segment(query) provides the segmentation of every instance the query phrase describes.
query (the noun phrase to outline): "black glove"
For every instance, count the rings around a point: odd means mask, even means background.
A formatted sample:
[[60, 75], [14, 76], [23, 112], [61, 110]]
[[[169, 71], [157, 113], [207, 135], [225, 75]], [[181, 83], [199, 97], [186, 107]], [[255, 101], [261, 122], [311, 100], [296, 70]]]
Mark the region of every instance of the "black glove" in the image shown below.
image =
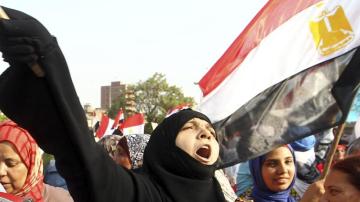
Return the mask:
[[17, 64], [33, 64], [37, 62], [39, 58], [46, 56], [46, 53], [50, 52], [54, 45], [55, 40], [41, 23], [34, 18], [22, 12], [4, 7], [3, 8], [5, 12], [6, 12], [10, 19], [11, 20], [1, 19], [0, 22], [0, 50], [3, 54], [4, 61], [10, 63], [10, 65]]

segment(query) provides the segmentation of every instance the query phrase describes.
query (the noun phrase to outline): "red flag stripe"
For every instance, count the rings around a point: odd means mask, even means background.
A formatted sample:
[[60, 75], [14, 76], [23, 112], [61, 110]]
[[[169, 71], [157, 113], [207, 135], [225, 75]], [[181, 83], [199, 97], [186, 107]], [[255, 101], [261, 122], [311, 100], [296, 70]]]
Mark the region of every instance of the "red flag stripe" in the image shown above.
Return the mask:
[[[226, 77], [230, 75], [243, 61], [251, 50], [257, 46], [266, 36], [294, 15], [314, 4], [321, 1], [319, 0], [298, 1], [288, 0], [283, 0], [281, 1], [269, 1], [260, 11], [246, 27], [244, 30], [231, 45], [222, 56], [199, 82], [199, 85], [203, 93], [204, 98], [207, 95], [220, 85]], [[292, 8], [294, 9], [287, 9]]]
[[168, 117], [173, 114], [181, 110], [185, 109], [190, 108], [191, 105], [186, 103], [184, 104], [182, 104], [170, 109], [170, 110], [167, 111], [166, 117]]
[[134, 116], [128, 117], [126, 120], [125, 118], [123, 125], [122, 123], [122, 128], [126, 128], [130, 127], [144, 124], [144, 118], [142, 114], [140, 113], [136, 114], [132, 115]]
[[120, 109], [117, 114], [117, 115], [111, 128], [114, 129], [118, 127], [119, 123], [119, 121], [124, 119], [122, 108], [120, 108]]
[[103, 136], [107, 129], [109, 122], [109, 117], [107, 115], [103, 114], [102, 117], [99, 128], [98, 129], [96, 132], [96, 136], [100, 139]]

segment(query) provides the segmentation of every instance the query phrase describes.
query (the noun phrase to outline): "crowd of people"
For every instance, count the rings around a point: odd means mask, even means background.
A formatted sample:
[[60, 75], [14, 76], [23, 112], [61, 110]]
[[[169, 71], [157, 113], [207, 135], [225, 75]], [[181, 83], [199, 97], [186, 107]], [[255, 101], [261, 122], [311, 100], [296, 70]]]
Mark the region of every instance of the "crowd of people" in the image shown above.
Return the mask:
[[[299, 150], [299, 143], [304, 148], [314, 146], [314, 137], [310, 136], [291, 144], [282, 146], [240, 165], [244, 165], [249, 171], [249, 178], [242, 177], [243, 181], [239, 181], [237, 187], [247, 186], [248, 190], [239, 194], [237, 189], [229, 190], [230, 181], [226, 178], [221, 169], [217, 170], [220, 174], [213, 174], [219, 187], [224, 196], [224, 201], [319, 201], [322, 197], [328, 201], [357, 201], [359, 196], [360, 148], [359, 139], [351, 143], [351, 150], [341, 159], [336, 159], [326, 180], [315, 181], [312, 185], [306, 187], [300, 198], [294, 186], [296, 182], [301, 165], [297, 164], [297, 157], [295, 148]], [[36, 142], [27, 131], [11, 121], [5, 121], [0, 124], [0, 149], [1, 177], [0, 181], [6, 192], [21, 197], [25, 200], [30, 199], [34, 201], [74, 201], [67, 190], [65, 180], [60, 176], [60, 183], [49, 185], [44, 178], [42, 169], [41, 152]], [[125, 169], [140, 173], [143, 162], [143, 155], [147, 144], [151, 136], [147, 134], [134, 134], [126, 136], [106, 135], [96, 143], [101, 145], [114, 162]], [[188, 127], [195, 127], [192, 122], [194, 118], [189, 120], [182, 127], [176, 136]], [[187, 149], [188, 145], [176, 144], [177, 136], [174, 143], [184, 149], [187, 154], [191, 153], [192, 149]], [[47, 171], [56, 173], [56, 167], [53, 171], [54, 161], [50, 161]], [[205, 157], [200, 156], [193, 156], [193, 158], [201, 160]], [[198, 112], [188, 110], [179, 114]], [[316, 176], [314, 180], [320, 179]], [[234, 195], [236, 190], [238, 195]]]
[[[124, 136], [116, 135], [106, 135], [97, 143], [89, 131], [83, 110], [76, 94], [66, 62], [56, 40], [39, 21], [28, 15], [16, 10], [4, 8], [11, 20], [0, 20], [0, 49], [4, 59], [10, 66], [0, 77], [0, 109], [11, 119], [0, 123], [0, 182], [7, 193], [20, 197], [25, 201], [104, 201], [145, 202], [174, 201], [178, 202], [245, 201], [265, 202], [306, 201], [351, 201], [355, 202], [360, 200], [360, 139], [338, 146], [338, 153], [329, 173], [324, 180], [321, 176], [321, 162], [315, 148], [324, 141], [319, 134], [301, 139], [293, 143], [280, 146], [267, 153], [237, 165], [236, 176], [226, 176], [226, 170], [218, 170], [220, 146], [218, 137], [210, 120], [206, 115], [191, 109], [184, 109], [164, 119], [150, 135], [142, 134]], [[46, 152], [54, 155], [56, 171], [64, 181], [66, 187], [55, 187], [44, 182], [42, 159], [39, 147]], [[32, 68], [36, 64], [40, 64], [44, 75], [35, 75]]]

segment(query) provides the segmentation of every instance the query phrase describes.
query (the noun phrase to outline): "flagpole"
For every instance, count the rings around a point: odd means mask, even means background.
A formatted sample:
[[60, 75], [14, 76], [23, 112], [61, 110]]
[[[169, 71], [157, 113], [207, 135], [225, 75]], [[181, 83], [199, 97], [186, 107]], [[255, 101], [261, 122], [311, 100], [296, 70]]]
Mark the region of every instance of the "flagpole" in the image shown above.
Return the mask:
[[[37, 63], [33, 64], [29, 64], [29, 65], [33, 72], [37, 77], [44, 77], [45, 75], [44, 71], [43, 70], [39, 64]], [[10, 19], [8, 15], [6, 13], [0, 5], [0, 18], [3, 19]]]
[[329, 172], [333, 159], [334, 156], [336, 151], [337, 146], [339, 143], [342, 135], [344, 131], [345, 125], [345, 123], [342, 123], [339, 127], [335, 135], [333, 142], [332, 142], [330, 150], [327, 156], [325, 164], [324, 169], [320, 177], [320, 180], [325, 179]]

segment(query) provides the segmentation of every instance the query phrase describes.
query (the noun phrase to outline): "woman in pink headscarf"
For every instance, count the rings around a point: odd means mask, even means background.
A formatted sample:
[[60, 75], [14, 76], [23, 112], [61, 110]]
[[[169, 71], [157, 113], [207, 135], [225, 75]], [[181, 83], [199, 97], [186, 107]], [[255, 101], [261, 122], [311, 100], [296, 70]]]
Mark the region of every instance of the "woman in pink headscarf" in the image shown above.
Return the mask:
[[61, 188], [57, 188], [43, 183], [43, 168], [41, 152], [36, 142], [26, 130], [20, 127], [15, 123], [11, 121], [6, 121], [1, 123], [0, 124], [0, 182], [4, 187], [7, 193], [8, 193], [38, 202], [47, 201], [65, 201], [63, 202], [73, 201], [69, 193], [65, 190]]

